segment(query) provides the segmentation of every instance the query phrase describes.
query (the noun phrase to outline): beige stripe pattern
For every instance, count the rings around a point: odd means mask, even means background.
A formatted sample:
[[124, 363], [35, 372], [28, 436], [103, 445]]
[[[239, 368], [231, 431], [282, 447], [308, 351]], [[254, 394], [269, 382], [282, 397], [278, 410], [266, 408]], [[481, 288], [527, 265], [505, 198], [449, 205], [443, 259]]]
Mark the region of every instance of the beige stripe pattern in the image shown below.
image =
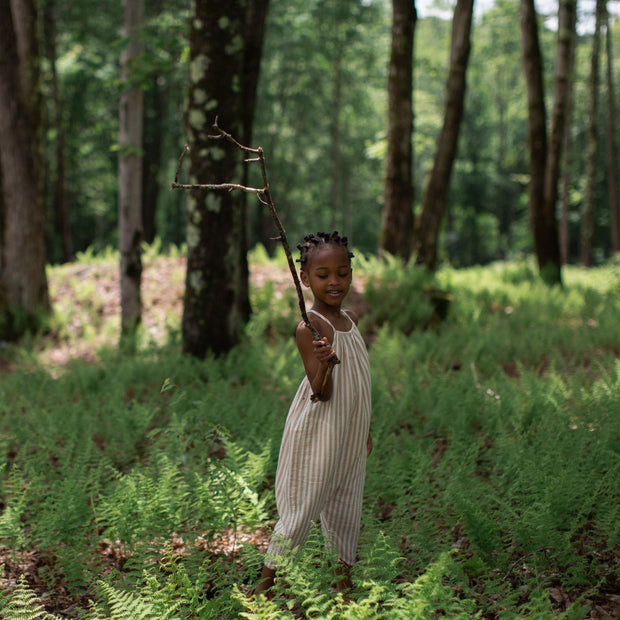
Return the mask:
[[358, 329], [344, 311], [351, 324], [349, 331], [337, 331], [325, 317], [321, 316], [332, 328], [334, 333], [332, 347], [342, 362], [334, 367], [332, 396], [329, 401], [311, 401], [311, 390], [307, 376], [303, 379], [289, 410], [282, 439], [277, 470], [275, 491], [279, 520], [275, 527], [265, 564], [275, 569], [278, 559], [287, 548], [294, 549], [305, 543], [312, 522], [320, 520], [323, 533], [328, 544], [336, 546], [340, 560], [351, 566], [355, 561], [360, 524], [366, 466], [366, 442], [369, 430], [371, 411], [371, 386], [369, 362], [365, 344]]

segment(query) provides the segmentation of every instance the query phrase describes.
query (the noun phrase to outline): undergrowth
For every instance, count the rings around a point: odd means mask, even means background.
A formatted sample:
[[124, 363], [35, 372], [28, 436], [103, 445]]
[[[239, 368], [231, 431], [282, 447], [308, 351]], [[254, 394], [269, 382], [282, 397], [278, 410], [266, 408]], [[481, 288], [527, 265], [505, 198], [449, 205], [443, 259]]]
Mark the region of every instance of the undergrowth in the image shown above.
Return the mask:
[[[1, 614], [3, 618], [157, 619], [170, 618], [354, 618], [358, 619], [463, 618], [587, 618], [618, 592], [620, 433], [617, 405], [620, 395], [619, 274], [613, 265], [585, 271], [567, 268], [563, 290], [544, 287], [528, 262], [459, 270], [443, 269], [434, 278], [362, 257], [355, 260], [355, 275], [367, 279], [368, 316], [362, 324], [369, 339], [373, 384], [373, 453], [369, 459], [359, 557], [352, 573], [356, 588], [348, 605], [332, 588], [332, 557], [316, 527], [303, 551], [281, 572], [274, 601], [259, 603], [245, 596], [259, 574], [268, 537], [276, 517], [273, 484], [284, 417], [303, 372], [292, 337], [297, 318], [294, 295], [275, 296], [272, 286], [252, 291], [255, 314], [243, 343], [225, 357], [198, 361], [181, 355], [176, 345], [143, 349], [139, 358], [104, 349], [95, 363], [73, 363], [61, 374], [28, 360], [3, 376], [0, 385], [0, 476]], [[429, 323], [428, 289], [443, 290], [450, 302], [447, 320]]]

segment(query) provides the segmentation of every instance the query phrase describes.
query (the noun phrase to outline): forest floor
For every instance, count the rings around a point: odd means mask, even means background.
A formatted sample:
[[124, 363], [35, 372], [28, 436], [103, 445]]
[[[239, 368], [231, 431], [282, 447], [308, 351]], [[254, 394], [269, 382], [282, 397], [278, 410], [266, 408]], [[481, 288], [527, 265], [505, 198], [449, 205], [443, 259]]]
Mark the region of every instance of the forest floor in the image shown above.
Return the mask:
[[[60, 376], [72, 361], [96, 363], [98, 349], [117, 347], [120, 327], [120, 282], [117, 262], [111, 260], [69, 264], [53, 268], [47, 273], [52, 308], [63, 315], [58, 326], [36, 340], [27, 359], [26, 365], [34, 359], [54, 376]], [[171, 329], [179, 330], [181, 325], [186, 263], [185, 257], [157, 257], [143, 264], [142, 287], [143, 325], [151, 342], [164, 344]], [[5, 547], [0, 553], [0, 566], [4, 564], [4, 575], [0, 582], [0, 587], [13, 587], [24, 574], [48, 610], [69, 618], [77, 600], [60, 584], [55, 592], [48, 592], [44, 582], [38, 576], [47, 563], [46, 553], [33, 549], [17, 555]], [[274, 294], [279, 297], [293, 287], [291, 275], [287, 268], [267, 264], [250, 266], [250, 287], [262, 288], [267, 282], [272, 282]], [[253, 545], [266, 551], [269, 541], [269, 533], [265, 528], [253, 533], [226, 531], [210, 543], [207, 551], [215, 555], [229, 556], [249, 535]], [[100, 548], [101, 560], [115, 566], [122, 558], [123, 550], [111, 547]], [[15, 371], [24, 360], [0, 353], [0, 373]], [[354, 284], [347, 305], [363, 313], [364, 305], [360, 288]], [[177, 549], [183, 542], [175, 541], [173, 535], [172, 546]]]
[[[40, 361], [53, 372], [58, 372], [72, 360], [95, 361], [97, 348], [117, 346], [120, 326], [120, 289], [118, 265], [113, 261], [89, 263], [77, 263], [50, 270], [49, 278], [50, 295], [53, 308], [61, 311], [67, 318], [62, 320], [62, 336], [54, 328], [41, 341]], [[171, 330], [179, 330], [181, 325], [186, 259], [182, 257], [157, 257], [144, 262], [142, 280], [143, 324], [149, 340], [159, 345], [164, 344]], [[274, 295], [281, 297], [285, 291], [294, 289], [289, 268], [263, 264], [250, 266], [250, 287], [261, 288], [268, 282], [273, 284]], [[363, 282], [354, 280], [346, 305], [361, 316], [366, 310], [362, 295]], [[311, 297], [306, 297], [306, 304], [310, 302]]]
[[[50, 294], [53, 308], [60, 314], [58, 326], [41, 338], [31, 355], [55, 376], [60, 376], [72, 361], [96, 362], [98, 348], [117, 346], [120, 323], [120, 292], [117, 262], [111, 260], [75, 264], [52, 268], [49, 273]], [[164, 344], [170, 330], [180, 330], [186, 264], [184, 257], [156, 257], [145, 262], [142, 283], [143, 305], [143, 323], [149, 339], [158, 344]], [[46, 562], [45, 554], [33, 549], [21, 554], [18, 560], [8, 549], [0, 557], [0, 564], [5, 563], [3, 587], [16, 583], [21, 575], [27, 575], [31, 584], [42, 583], [37, 576]], [[273, 283], [274, 295], [280, 296], [292, 286], [290, 274], [286, 268], [269, 265], [252, 265], [250, 271], [251, 287], [261, 288], [269, 281]], [[620, 593], [605, 592], [595, 598], [588, 618], [607, 618], [620, 617]], [[76, 606], [76, 602], [61, 587], [55, 592], [36, 591], [48, 610], [58, 613]], [[361, 314], [365, 312], [362, 296], [363, 280], [355, 281], [347, 304]], [[239, 542], [236, 532], [222, 532], [221, 539], [208, 552], [227, 555], [230, 539]], [[579, 594], [555, 587], [550, 594], [560, 608], [565, 607]], [[0, 372], [16, 370], [22, 361], [0, 356]], [[251, 533], [253, 545], [263, 549], [268, 543], [267, 530]], [[102, 561], [109, 555], [110, 565], [115, 565], [119, 549], [101, 549]]]

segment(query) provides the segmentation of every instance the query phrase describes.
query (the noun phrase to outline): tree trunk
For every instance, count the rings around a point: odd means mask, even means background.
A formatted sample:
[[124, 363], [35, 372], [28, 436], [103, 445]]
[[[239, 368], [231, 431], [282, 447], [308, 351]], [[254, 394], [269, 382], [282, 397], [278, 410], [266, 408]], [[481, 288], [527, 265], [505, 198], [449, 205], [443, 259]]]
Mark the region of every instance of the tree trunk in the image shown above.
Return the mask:
[[[221, 127], [234, 136], [243, 136], [243, 106], [242, 97], [245, 20], [246, 16], [240, 0], [196, 0], [190, 26], [190, 69], [188, 94], [187, 127], [190, 151], [190, 179], [197, 184], [229, 182], [239, 179], [241, 160], [239, 151], [226, 143], [208, 138], [210, 127], [217, 116]], [[231, 192], [191, 191], [188, 203], [187, 241], [188, 253], [182, 326], [184, 350], [197, 357], [204, 357], [209, 350], [217, 354], [227, 352], [238, 342], [243, 322], [243, 255], [245, 227], [241, 204]]]
[[[333, 74], [333, 83], [332, 98], [330, 107], [331, 113], [331, 138], [330, 142], [331, 164], [331, 230], [341, 228], [338, 223], [343, 221], [342, 197], [341, 186], [342, 182], [341, 149], [341, 122], [342, 106], [343, 56], [340, 52], [334, 59]], [[341, 46], [340, 36], [338, 32], [336, 45]]]
[[386, 175], [382, 226], [379, 243], [379, 253], [389, 253], [399, 257], [406, 261], [410, 257], [414, 221], [413, 208], [414, 191], [412, 166], [413, 160], [412, 142], [413, 122], [413, 50], [414, 36], [417, 14], [414, 0], [393, 0], [392, 40], [388, 79], [388, 113]]
[[[245, 18], [243, 63], [242, 137], [244, 145], [252, 145], [254, 118], [258, 83], [260, 72], [260, 63], [263, 43], [266, 17], [270, 0], [248, 0]], [[249, 297], [249, 268], [247, 259], [248, 239], [247, 210], [247, 194], [242, 191], [232, 197], [239, 202], [239, 207], [241, 220], [241, 242], [239, 246], [239, 280], [238, 285], [239, 295], [238, 304], [241, 322], [247, 322], [251, 314], [251, 309]], [[248, 179], [248, 166], [243, 167], [243, 183], [247, 185]], [[259, 204], [258, 208], [263, 210], [265, 216], [270, 219], [267, 211], [263, 205]]]
[[[546, 163], [545, 176], [544, 212], [548, 218], [552, 215], [552, 221], [546, 222], [546, 228], [555, 227], [555, 215], [558, 198], [558, 185], [560, 174], [560, 163], [562, 159], [562, 148], [564, 144], [565, 129], [568, 125], [572, 78], [572, 51], [576, 22], [576, 0], [560, 0], [558, 16], [558, 38], [555, 71], [554, 88], [554, 99], [550, 140]], [[563, 263], [560, 251], [560, 265]]]
[[422, 210], [415, 227], [415, 247], [417, 254], [417, 262], [432, 271], [436, 269], [438, 258], [437, 248], [440, 225], [445, 208], [453, 163], [456, 156], [460, 126], [463, 114], [466, 85], [466, 73], [470, 51], [470, 36], [473, 11], [473, 0], [457, 0], [453, 18], [450, 63], [449, 72], [446, 87], [446, 98], [443, 127], [439, 138], [432, 171], [423, 195]]
[[60, 257], [63, 263], [73, 260], [73, 255], [68, 215], [69, 209], [67, 200], [65, 166], [65, 133], [62, 103], [58, 81], [56, 66], [57, 60], [56, 55], [55, 0], [46, 0], [44, 14], [44, 27], [46, 46], [46, 54], [50, 69], [50, 82], [53, 105], [53, 124], [56, 132], [55, 151], [55, 182], [53, 190], [53, 213], [54, 231], [60, 250]]
[[612, 61], [613, 55], [608, 15], [606, 12], [605, 17], [606, 45], [606, 57], [607, 61], [606, 70], [607, 92], [607, 164], [608, 188], [611, 213], [612, 247], [615, 253], [620, 253], [620, 198], [618, 190], [617, 157], [617, 150], [615, 120], [615, 106]]
[[[264, 35], [266, 18], [269, 4], [269, 0], [250, 0], [248, 5], [245, 34], [244, 69], [244, 86], [245, 90], [243, 119], [244, 133], [243, 139], [246, 145], [252, 145], [253, 125], [262, 47]], [[260, 202], [256, 200], [256, 213], [255, 224], [253, 233], [256, 238], [262, 241], [268, 251], [273, 250], [276, 246], [272, 239], [273, 235], [273, 221], [267, 209]], [[247, 169], [244, 169], [244, 181], [247, 181]]]
[[151, 82], [150, 88], [144, 94], [144, 113], [142, 142], [143, 146], [142, 173], [142, 217], [143, 241], [149, 244], [153, 243], [157, 235], [156, 218], [156, 210], [160, 186], [158, 178], [161, 166], [162, 152], [162, 136], [166, 130], [165, 126], [166, 116], [165, 95], [162, 88], [158, 85], [159, 76], [155, 76]]
[[561, 271], [558, 234], [555, 211], [546, 210], [545, 191], [547, 150], [546, 119], [544, 98], [542, 60], [538, 36], [537, 16], [533, 0], [522, 0], [520, 5], [521, 15], [521, 32], [528, 105], [528, 138], [530, 157], [530, 180], [529, 184], [530, 218], [535, 251], [541, 276], [548, 284], [561, 284]]
[[606, 11], [606, 0], [597, 0], [596, 5], [595, 29], [593, 34], [589, 82], [588, 83], [588, 117], [586, 159], [586, 173], [584, 198], [581, 233], [581, 261], [584, 267], [592, 266], [593, 254], [592, 242], [594, 232], [597, 170], [598, 130], [598, 121], [597, 117], [598, 111], [599, 87], [600, 78], [599, 73], [600, 35], [604, 15]]
[[263, 43], [266, 17], [270, 0], [249, 0], [247, 4], [244, 39], [243, 74], [244, 75], [243, 84], [244, 93], [243, 102], [243, 140], [246, 145], [251, 145], [252, 141], [254, 115], [258, 82], [260, 71], [260, 62]]
[[577, 39], [576, 26], [571, 31], [571, 37], [569, 55], [569, 78], [567, 97], [566, 121], [564, 125], [563, 136], [562, 158], [563, 162], [562, 167], [561, 216], [559, 234], [561, 262], [562, 265], [568, 264], [570, 253], [569, 217], [570, 195], [570, 161], [569, 157], [571, 141], [571, 120], [573, 105], [573, 90], [575, 59], [575, 51]]
[[0, 338], [17, 339], [27, 328], [36, 327], [40, 312], [49, 313], [50, 306], [45, 267], [44, 217], [41, 194], [40, 120], [42, 116], [40, 107], [42, 99], [37, 69], [40, 59], [40, 53], [36, 27], [37, 15], [33, 2], [18, 2], [14, 21], [10, 0], [0, 0], [0, 21], [3, 25], [3, 33], [0, 39], [0, 162], [3, 211], [0, 218]]
[[121, 57], [121, 78], [124, 88], [120, 97], [119, 120], [119, 235], [120, 257], [121, 319], [121, 342], [132, 345], [137, 327], [141, 321], [142, 310], [141, 289], [142, 264], [141, 257], [142, 225], [142, 186], [143, 91], [136, 83], [135, 66], [144, 50], [139, 31], [143, 23], [144, 0], [124, 0], [124, 35], [128, 40]]

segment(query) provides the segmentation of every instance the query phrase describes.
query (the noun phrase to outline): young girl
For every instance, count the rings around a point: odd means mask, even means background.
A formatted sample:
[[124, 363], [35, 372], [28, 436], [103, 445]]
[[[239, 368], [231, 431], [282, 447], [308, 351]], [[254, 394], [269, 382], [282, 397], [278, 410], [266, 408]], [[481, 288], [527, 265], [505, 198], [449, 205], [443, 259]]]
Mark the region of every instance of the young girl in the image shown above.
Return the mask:
[[[302, 321], [297, 327], [296, 340], [306, 373], [289, 410], [283, 435], [276, 476], [275, 494], [279, 517], [255, 593], [267, 592], [273, 586], [279, 557], [288, 549], [295, 549], [305, 542], [312, 522], [320, 520], [323, 533], [328, 544], [335, 546], [339, 554], [337, 589], [343, 591], [351, 588], [350, 569], [355, 560], [359, 532], [367, 456], [371, 449], [369, 430], [371, 411], [371, 386], [368, 356], [364, 342], [356, 325], [357, 319], [354, 314], [341, 308], [352, 282], [351, 255], [347, 246], [347, 239], [336, 232], [306, 236], [303, 244], [298, 245], [301, 266], [300, 281], [313, 292], [314, 302], [308, 313], [311, 324], [324, 337], [317, 341]], [[335, 354], [340, 360], [328, 374], [329, 361]]]

